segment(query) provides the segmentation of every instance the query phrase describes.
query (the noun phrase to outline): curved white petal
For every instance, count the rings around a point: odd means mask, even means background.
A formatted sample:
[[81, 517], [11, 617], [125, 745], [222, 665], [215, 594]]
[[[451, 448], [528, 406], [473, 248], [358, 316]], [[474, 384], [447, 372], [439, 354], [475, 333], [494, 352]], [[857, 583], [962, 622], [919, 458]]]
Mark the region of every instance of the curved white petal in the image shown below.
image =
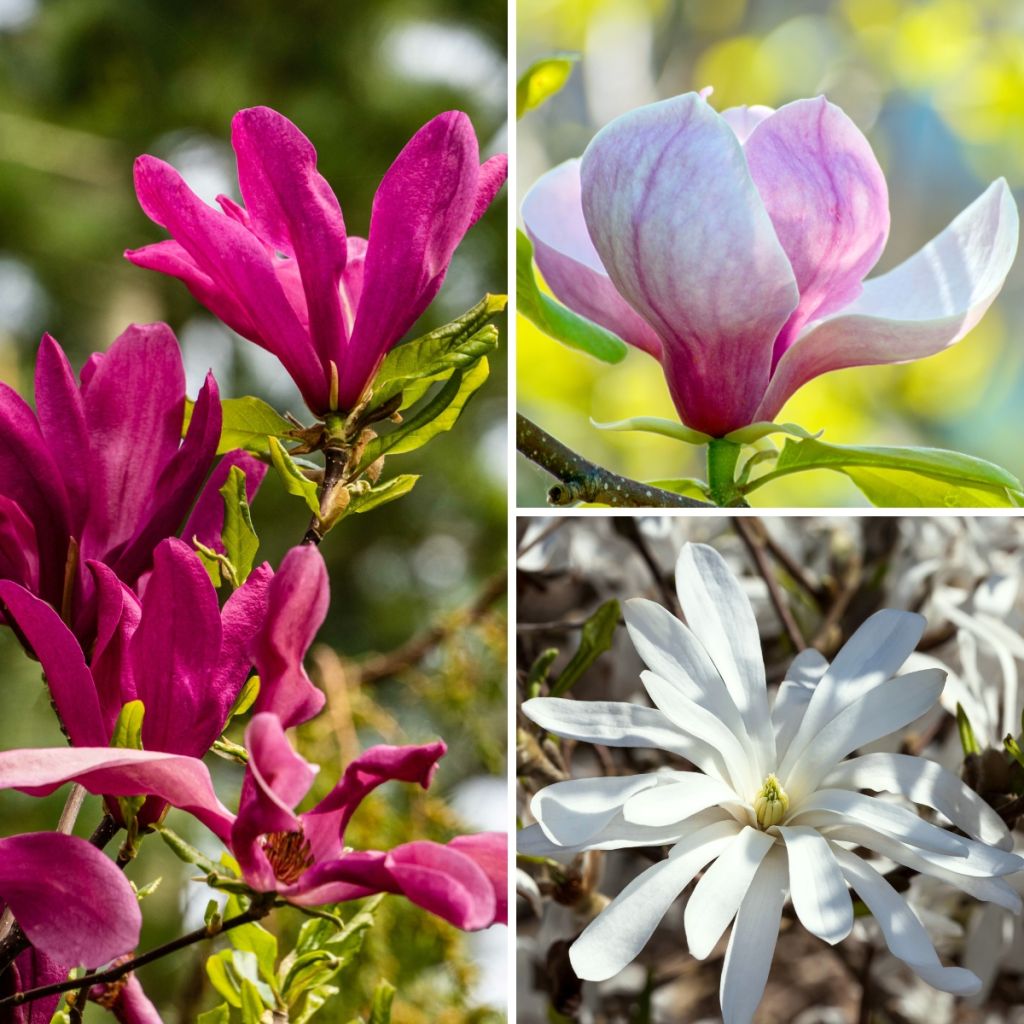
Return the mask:
[[899, 729], [913, 721], [935, 704], [943, 686], [944, 674], [938, 670], [924, 670], [899, 677], [868, 692], [838, 713], [802, 751], [790, 766], [792, 744], [786, 758], [788, 767], [780, 768], [779, 776], [792, 802], [799, 803], [840, 760], [855, 749]]
[[611, 281], [591, 240], [583, 214], [579, 159], [575, 158], [558, 165], [538, 179], [523, 199], [521, 212], [526, 231], [533, 243], [535, 260], [551, 290], [565, 305], [616, 334], [633, 345], [660, 359], [661, 342], [653, 328], [639, 315], [619, 293]]
[[725, 956], [720, 983], [720, 1000], [724, 1024], [750, 1024], [764, 991], [777, 941], [786, 892], [787, 872], [786, 861], [781, 849], [772, 849], [761, 863], [740, 905]]
[[917, 804], [923, 804], [936, 809], [954, 824], [978, 840], [1007, 850], [1012, 848], [1012, 836], [999, 815], [976, 793], [950, 772], [939, 765], [922, 757], [891, 753], [878, 752], [865, 755], [840, 763], [823, 780], [823, 786], [834, 788], [867, 789], [901, 794]]
[[676, 585], [681, 608], [691, 629], [714, 663], [743, 719], [757, 755], [757, 775], [763, 778], [776, 763], [774, 737], [770, 721], [763, 657], [756, 620], [749, 600], [723, 558], [715, 549], [707, 545], [688, 543], [682, 547], [676, 566]]
[[833, 852], [845, 876], [879, 924], [888, 948], [929, 984], [941, 990], [960, 995], [968, 995], [978, 990], [981, 980], [963, 968], [943, 966], [923, 926], [902, 898], [878, 872], [855, 855], [835, 846]]
[[882, 832], [900, 841], [925, 850], [965, 859], [970, 849], [970, 842], [923, 820], [905, 807], [873, 797], [843, 789], [820, 789], [800, 805], [798, 812], [791, 817], [790, 822], [811, 826], [826, 826], [834, 821], [834, 815]]
[[774, 839], [763, 831], [747, 826], [731, 841], [699, 881], [688, 901], [684, 914], [684, 924], [690, 952], [695, 958], [704, 959], [709, 955], [734, 917], [762, 861], [775, 843]]
[[1003, 964], [1004, 959], [1012, 947], [1014, 926], [1014, 919], [1003, 908], [990, 904], [978, 907], [972, 916], [967, 937], [964, 943], [962, 960], [964, 968], [977, 975], [982, 985], [979, 995], [987, 995]]
[[533, 698], [523, 703], [522, 712], [540, 727], [561, 737], [609, 746], [662, 749], [696, 763], [696, 757], [706, 758], [710, 753], [692, 737], [678, 729], [660, 710], [624, 702], [580, 701], [563, 698]]
[[707, 808], [720, 805], [740, 805], [744, 804], [729, 786], [715, 778], [695, 772], [685, 772], [672, 774], [673, 781], [631, 796], [623, 807], [623, 816], [627, 822], [648, 826], [663, 826], [682, 821]]
[[778, 362], [755, 420], [774, 420], [787, 399], [806, 382], [823, 373], [847, 367], [912, 361], [938, 352], [961, 339], [978, 323], [1001, 289], [1015, 257], [1018, 241], [1018, 212], [1005, 179], [998, 179], [929, 243], [894, 270], [866, 282], [860, 297], [839, 312], [810, 325]]
[[847, 937], [853, 926], [853, 907], [847, 886], [827, 840], [814, 829], [801, 827], [779, 827], [778, 831], [784, 841], [788, 857], [790, 890], [795, 910], [801, 922], [808, 931], [832, 945]]
[[792, 764], [808, 745], [815, 743], [821, 730], [845, 708], [869, 691], [890, 679], [913, 651], [920, 639], [926, 623], [923, 617], [915, 613], [888, 609], [874, 613], [864, 622], [841, 649], [815, 688], [796, 735], [788, 747], [786, 756], [780, 764], [780, 773], [784, 777]]
[[712, 756], [706, 759], [693, 761], [707, 774], [712, 775], [731, 786], [737, 794], [749, 800], [760, 787], [762, 781], [757, 766], [749, 752], [720, 720], [700, 705], [684, 696], [677, 688], [652, 672], [644, 671], [641, 675], [641, 680], [653, 702], [670, 718], [677, 727], [689, 733], [711, 752]]
[[785, 756], [792, 739], [796, 733], [815, 688], [829, 667], [827, 659], [815, 648], [807, 648], [796, 655], [776, 693], [771, 712], [771, 720], [776, 742], [777, 758], [781, 761]]
[[622, 609], [630, 637], [638, 653], [650, 670], [678, 687], [685, 696], [706, 708], [723, 722], [736, 736], [741, 743], [749, 744], [750, 738], [736, 705], [720, 674], [703, 646], [685, 625], [663, 606], [645, 599], [632, 599], [625, 602]]
[[588, 926], [570, 948], [569, 955], [574, 970], [580, 979], [599, 981], [614, 976], [638, 956], [672, 903], [703, 867], [717, 856], [736, 834], [738, 827], [735, 823], [719, 822], [690, 835], [673, 849], [669, 858], [650, 867], [628, 884]]
[[649, 774], [609, 778], [600, 777], [568, 780], [549, 785], [534, 795], [529, 808], [549, 839], [560, 845], [575, 845], [587, 842], [616, 816], [628, 798], [641, 790], [658, 785], [658, 774]]
[[828, 830], [828, 838], [853, 842], [875, 851], [892, 860], [925, 874], [949, 883], [981, 901], [995, 903], [1019, 914], [1022, 908], [1021, 896], [1001, 877], [994, 877], [973, 861], [970, 854], [965, 858], [953, 858], [911, 847], [878, 831], [853, 824], [842, 824]]

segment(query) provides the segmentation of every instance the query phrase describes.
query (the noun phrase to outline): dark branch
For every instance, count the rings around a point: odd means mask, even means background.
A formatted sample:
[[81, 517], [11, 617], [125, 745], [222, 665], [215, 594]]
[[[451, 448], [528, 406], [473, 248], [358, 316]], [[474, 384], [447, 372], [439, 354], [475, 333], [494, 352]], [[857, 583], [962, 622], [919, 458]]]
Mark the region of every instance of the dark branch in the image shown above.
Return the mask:
[[225, 921], [216, 928], [205, 926], [109, 969], [62, 982], [15, 993], [0, 1000], [0, 1009], [18, 1006], [48, 996], [113, 982], [141, 967], [196, 943], [200, 942], [232, 929], [261, 919], [273, 908], [271, 903], [255, 903], [247, 911]]
[[547, 498], [551, 506], [568, 506], [578, 502], [599, 503], [614, 507], [637, 508], [696, 508], [713, 507], [706, 503], [620, 476], [593, 463], [574, 452], [525, 417], [517, 414], [517, 448], [524, 456], [560, 481], [549, 489]]

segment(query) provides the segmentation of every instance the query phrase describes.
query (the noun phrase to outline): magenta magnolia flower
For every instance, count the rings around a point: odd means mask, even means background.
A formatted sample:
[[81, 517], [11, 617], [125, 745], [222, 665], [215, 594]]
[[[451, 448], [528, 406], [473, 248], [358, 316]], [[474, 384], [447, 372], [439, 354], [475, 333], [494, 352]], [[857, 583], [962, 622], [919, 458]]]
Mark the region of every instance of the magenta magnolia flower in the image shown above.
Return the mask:
[[94, 968], [134, 949], [139, 940], [141, 915], [135, 894], [124, 875], [108, 857], [83, 839], [58, 833], [29, 833], [0, 839], [0, 907], [7, 905], [33, 948], [16, 962], [16, 977], [23, 979], [55, 973], [57, 964]]
[[538, 266], [562, 302], [660, 360], [681, 421], [715, 437], [754, 422], [774, 419], [790, 396], [812, 377], [845, 367], [908, 361], [936, 353], [960, 339], [978, 322], [1001, 289], [1017, 249], [1018, 214], [1006, 182], [1000, 178], [923, 249], [892, 271], [864, 282], [884, 248], [890, 226], [886, 182], [866, 139], [842, 111], [822, 98], [795, 101], [775, 111], [766, 107], [732, 108], [719, 115], [697, 93], [690, 93], [633, 110], [610, 123], [595, 136], [581, 159], [562, 163], [539, 180], [525, 197], [522, 213]]
[[[93, 576], [85, 567], [91, 560], [105, 563], [124, 583], [134, 586], [151, 565], [153, 550], [162, 539], [179, 533], [210, 472], [221, 433], [221, 413], [216, 383], [210, 374], [199, 394], [185, 439], [180, 441], [186, 401], [184, 370], [176, 338], [165, 324], [129, 327], [106, 353], [93, 355], [83, 368], [79, 385], [60, 346], [49, 336], [43, 337], [35, 367], [36, 412], [10, 387], [0, 382], [0, 578], [17, 582], [60, 611], [87, 647], [94, 637], [95, 617]], [[232, 464], [242, 465], [252, 494], [266, 469], [240, 452], [223, 459], [211, 481], [214, 501], [202, 503], [206, 511], [183, 530], [209, 543], [218, 539], [223, 513], [217, 491]]]
[[355, 407], [387, 351], [400, 340], [436, 296], [456, 247], [494, 197], [506, 177], [507, 157], [497, 156], [480, 165], [477, 140], [467, 115], [454, 111], [438, 115], [415, 134], [386, 173], [374, 198], [368, 240], [347, 235], [341, 209], [327, 181], [317, 172], [314, 146], [286, 117], [264, 106], [240, 111], [231, 123], [243, 208], [222, 195], [219, 212], [200, 201], [171, 166], [149, 155], [138, 158], [135, 170], [136, 192], [146, 215], [174, 238], [125, 253], [133, 263], [182, 279], [194, 296], [233, 330], [275, 354], [296, 383], [310, 409], [317, 415]]
[[136, 750], [84, 749], [15, 750], [0, 753], [0, 788], [14, 788], [33, 795], [47, 795], [68, 781], [80, 782], [88, 791], [118, 796], [152, 795], [199, 817], [230, 849], [241, 867], [245, 881], [255, 891], [276, 893], [281, 899], [302, 906], [336, 903], [382, 892], [398, 893], [460, 928], [472, 930], [507, 921], [505, 834], [487, 833], [457, 837], [447, 844], [424, 841], [407, 843], [386, 851], [355, 851], [344, 847], [346, 825], [363, 799], [380, 784], [393, 779], [427, 786], [446, 747], [441, 741], [422, 746], [370, 748], [348, 766], [336, 787], [309, 811], [299, 813], [294, 809], [310, 789], [316, 770], [291, 749], [279, 719], [271, 713], [255, 714], [245, 734], [250, 755], [237, 816], [231, 815], [215, 797], [205, 764], [194, 758]]

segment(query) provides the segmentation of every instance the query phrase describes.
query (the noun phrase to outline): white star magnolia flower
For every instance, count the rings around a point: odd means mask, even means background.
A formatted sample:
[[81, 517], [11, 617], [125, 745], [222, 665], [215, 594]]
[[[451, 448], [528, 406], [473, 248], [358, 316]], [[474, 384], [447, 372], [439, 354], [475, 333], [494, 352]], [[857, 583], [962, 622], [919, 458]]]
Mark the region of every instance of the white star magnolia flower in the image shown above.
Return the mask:
[[[830, 664], [812, 649], [797, 656], [770, 706], [755, 616], [738, 583], [714, 548], [691, 544], [683, 547], [677, 566], [677, 590], [689, 628], [655, 602], [628, 600], [624, 610], [630, 637], [650, 670], [640, 676], [654, 706], [541, 698], [526, 701], [522, 710], [540, 727], [564, 737], [612, 746], [659, 748], [686, 759], [700, 770], [563, 781], [537, 792], [530, 807], [538, 822], [519, 834], [519, 851], [539, 855], [672, 844], [668, 857], [640, 874], [593, 920], [571, 947], [570, 959], [579, 978], [609, 979], [637, 957], [675, 898], [703, 870], [685, 908], [684, 923], [690, 953], [706, 958], [735, 918], [724, 961], [720, 994], [725, 1024], [749, 1023], [764, 991], [787, 893], [803, 926], [832, 945], [849, 935], [854, 919], [851, 887], [877, 920], [889, 949], [929, 983], [950, 993], [969, 994], [980, 986], [974, 973], [943, 965], [918, 918], [877, 869], [853, 850], [861, 848], [945, 881], [975, 897], [1019, 912], [1022, 900], [1002, 876], [1024, 869], [1024, 859], [1008, 851], [1012, 839], [997, 813], [952, 774], [925, 758], [878, 752], [844, 760], [854, 750], [913, 722], [937, 701], [945, 679], [942, 670], [930, 669], [893, 678], [922, 635], [925, 620], [914, 613], [886, 610], [871, 616]], [[921, 819], [912, 804], [931, 806], [966, 835], [962, 836]], [[900, 794], [908, 806], [861, 790]]]

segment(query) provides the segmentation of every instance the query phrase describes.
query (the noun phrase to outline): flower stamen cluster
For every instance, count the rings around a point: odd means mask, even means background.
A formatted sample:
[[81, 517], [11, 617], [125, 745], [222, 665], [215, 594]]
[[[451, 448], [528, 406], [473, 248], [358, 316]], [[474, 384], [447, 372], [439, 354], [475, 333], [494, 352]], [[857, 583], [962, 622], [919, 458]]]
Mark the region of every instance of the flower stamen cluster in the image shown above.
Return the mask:
[[779, 824], [784, 820], [789, 809], [790, 802], [788, 796], [774, 773], [770, 773], [766, 778], [754, 801], [753, 806], [758, 825], [765, 830]]

